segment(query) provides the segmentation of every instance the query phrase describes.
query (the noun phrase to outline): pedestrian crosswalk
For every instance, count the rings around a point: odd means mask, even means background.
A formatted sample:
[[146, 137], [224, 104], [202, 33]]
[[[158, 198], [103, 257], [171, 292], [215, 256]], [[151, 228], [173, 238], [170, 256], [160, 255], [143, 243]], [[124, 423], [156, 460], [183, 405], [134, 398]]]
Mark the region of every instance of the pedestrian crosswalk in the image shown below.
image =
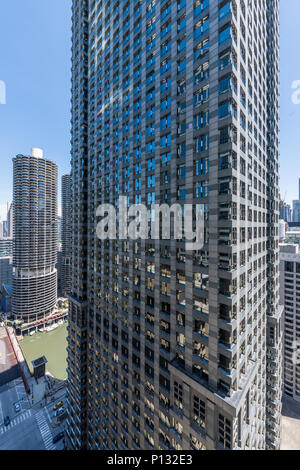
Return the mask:
[[32, 412], [31, 410], [27, 410], [25, 413], [21, 414], [11, 421], [9, 425], [7, 426], [2, 425], [0, 428], [0, 435], [4, 434], [13, 428], [17, 425], [29, 418], [31, 416]]
[[53, 443], [53, 438], [49, 427], [44, 413], [43, 411], [39, 411], [36, 415], [36, 419], [39, 429], [41, 433], [42, 437], [46, 450], [55, 450], [56, 448], [54, 444]]

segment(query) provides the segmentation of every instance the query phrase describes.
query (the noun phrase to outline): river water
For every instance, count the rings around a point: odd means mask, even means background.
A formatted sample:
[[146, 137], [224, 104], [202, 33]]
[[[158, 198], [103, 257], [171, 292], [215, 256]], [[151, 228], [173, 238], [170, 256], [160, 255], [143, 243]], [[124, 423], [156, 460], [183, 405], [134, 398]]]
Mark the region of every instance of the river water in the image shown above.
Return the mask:
[[49, 373], [59, 380], [65, 380], [67, 377], [66, 367], [67, 368], [67, 323], [64, 323], [63, 325], [50, 332], [38, 332], [32, 336], [28, 336], [19, 342], [31, 372], [33, 371], [31, 361], [44, 355], [48, 361], [46, 368]]

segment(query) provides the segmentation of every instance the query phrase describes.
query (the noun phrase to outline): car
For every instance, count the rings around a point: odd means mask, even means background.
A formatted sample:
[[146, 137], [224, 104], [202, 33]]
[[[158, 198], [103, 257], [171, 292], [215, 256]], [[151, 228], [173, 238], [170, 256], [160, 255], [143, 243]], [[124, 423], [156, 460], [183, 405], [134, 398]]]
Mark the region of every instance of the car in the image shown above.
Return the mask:
[[19, 403], [15, 403], [14, 406], [16, 414], [17, 412], [18, 414], [21, 410], [21, 407]]
[[8, 416], [7, 415], [4, 419], [4, 426], [9, 426], [10, 422], [10, 417]]
[[53, 439], [53, 444], [54, 444], [60, 441], [64, 436], [64, 432], [60, 432], [60, 433], [56, 435]]
[[56, 410], [54, 414], [56, 418], [57, 417], [62, 415], [66, 412], [65, 411], [64, 407], [59, 408], [58, 410]]
[[53, 409], [54, 411], [57, 410], [63, 406], [63, 402], [61, 401], [58, 402], [58, 403], [53, 406]]

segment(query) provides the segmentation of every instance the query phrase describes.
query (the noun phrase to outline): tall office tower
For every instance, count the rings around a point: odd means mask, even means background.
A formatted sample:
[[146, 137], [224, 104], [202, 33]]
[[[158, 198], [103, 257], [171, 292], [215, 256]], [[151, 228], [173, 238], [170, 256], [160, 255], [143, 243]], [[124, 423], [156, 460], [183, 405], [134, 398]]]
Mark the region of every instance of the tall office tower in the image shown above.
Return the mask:
[[6, 238], [0, 238], [0, 290], [3, 284], [7, 284], [11, 285], [12, 279], [12, 239]]
[[294, 200], [293, 203], [293, 222], [295, 222], [299, 223], [300, 221], [300, 200]]
[[[257, 2], [204, 0], [98, 1], [73, 0], [72, 167], [73, 191], [72, 292], [70, 296], [68, 422], [69, 442], [75, 448], [102, 449], [254, 449], [280, 448], [280, 427], [276, 412], [280, 415], [280, 396], [273, 361], [277, 361], [276, 341], [280, 339], [278, 296], [278, 2], [271, 0]], [[186, 251], [184, 240], [99, 240], [96, 235], [96, 210], [100, 203], [110, 203], [118, 208], [119, 195], [126, 196], [128, 204], [203, 204], [205, 211], [205, 245], [200, 251]]]
[[290, 205], [281, 200], [280, 199], [279, 206], [279, 217], [286, 222], [292, 222], [292, 210]]
[[12, 202], [8, 202], [7, 205], [7, 236], [11, 238], [13, 238], [13, 204]]
[[299, 296], [300, 292], [300, 253], [298, 245], [290, 244], [282, 244], [280, 247], [280, 294], [281, 302], [284, 306], [284, 393], [290, 397], [300, 402], [300, 364], [299, 360], [300, 340], [300, 300]]
[[62, 277], [61, 284], [62, 294], [65, 296], [71, 292], [71, 275], [72, 233], [72, 180], [71, 175], [63, 175], [62, 178], [62, 268]]
[[56, 305], [57, 295], [57, 273], [55, 267], [57, 255], [57, 229], [56, 225], [57, 207], [57, 166], [49, 160], [44, 159], [42, 150], [33, 148], [30, 156], [17, 155], [13, 160], [14, 177], [13, 186], [14, 221], [13, 268], [13, 283], [12, 312], [16, 318], [30, 322], [46, 316], [52, 313]]
[[1, 257], [0, 255], [0, 288], [1, 290], [3, 284], [7, 284], [11, 285], [12, 281], [12, 257]]

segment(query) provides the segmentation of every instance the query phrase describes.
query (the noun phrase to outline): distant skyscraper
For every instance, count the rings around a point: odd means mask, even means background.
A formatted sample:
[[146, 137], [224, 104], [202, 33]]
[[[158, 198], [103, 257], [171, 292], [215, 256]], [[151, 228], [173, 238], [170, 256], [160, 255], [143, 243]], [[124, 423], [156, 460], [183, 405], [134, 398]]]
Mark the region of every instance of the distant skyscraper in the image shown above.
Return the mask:
[[55, 268], [57, 256], [57, 227], [56, 223], [57, 209], [57, 166], [49, 160], [44, 159], [42, 150], [33, 148], [30, 156], [17, 155], [13, 160], [14, 173], [13, 190], [14, 217], [13, 282], [12, 312], [16, 318], [21, 318], [28, 322], [51, 314], [56, 305], [57, 293], [57, 273]]
[[293, 203], [293, 222], [295, 222], [300, 223], [300, 200], [294, 200]]
[[286, 222], [292, 222], [292, 211], [291, 206], [287, 203], [281, 200], [280, 199], [279, 206], [279, 210], [280, 214], [279, 217]]
[[72, 182], [71, 175], [63, 175], [62, 178], [62, 272], [61, 289], [64, 296], [71, 292], [71, 267], [72, 245]]
[[8, 234], [7, 221], [3, 221], [2, 226], [3, 232], [3, 236], [6, 237], [8, 236]]
[[4, 238], [0, 238], [0, 257], [11, 257], [13, 253], [13, 240], [9, 238], [5, 237]]
[[281, 301], [285, 308], [284, 311], [284, 393], [300, 402], [300, 365], [299, 361], [300, 343], [300, 255], [299, 245], [283, 244], [280, 247], [280, 289]]
[[12, 280], [12, 239], [5, 237], [0, 239], [0, 290], [3, 284], [11, 284]]
[[13, 227], [13, 204], [12, 202], [8, 202], [7, 205], [7, 236], [11, 238], [13, 238], [13, 232], [14, 234]]
[[12, 280], [12, 257], [0, 257], [0, 290], [3, 284], [11, 284]]
[[[278, 193], [279, 41], [278, 1], [165, 0], [93, 1], [73, 0], [72, 161], [73, 196], [72, 241], [72, 291], [70, 296], [68, 420], [67, 433], [72, 446], [78, 449], [179, 449], [279, 449], [281, 434], [281, 308], [279, 304]], [[184, 241], [174, 240], [99, 240], [96, 235], [98, 204], [109, 203], [118, 208], [119, 195], [126, 196], [128, 204], [145, 204], [151, 215], [151, 204], [202, 204], [205, 208], [205, 243], [203, 249], [192, 252], [186, 250]]]

